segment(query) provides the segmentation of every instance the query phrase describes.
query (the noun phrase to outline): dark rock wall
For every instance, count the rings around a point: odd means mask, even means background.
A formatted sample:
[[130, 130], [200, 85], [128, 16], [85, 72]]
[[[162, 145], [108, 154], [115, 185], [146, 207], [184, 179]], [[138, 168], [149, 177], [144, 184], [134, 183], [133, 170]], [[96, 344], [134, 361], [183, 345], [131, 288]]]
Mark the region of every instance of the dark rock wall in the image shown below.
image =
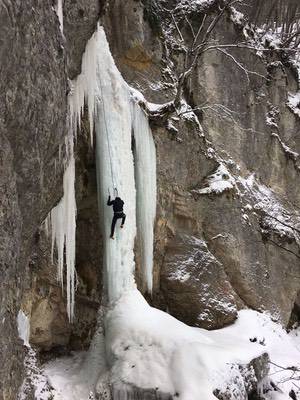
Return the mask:
[[0, 127], [1, 131], [0, 162], [1, 167], [0, 182], [0, 260], [1, 264], [0, 295], [1, 312], [0, 337], [0, 386], [0, 398], [9, 399], [15, 398], [22, 373], [22, 351], [16, 328], [16, 319], [19, 308], [28, 261], [35, 234], [42, 221], [61, 195], [62, 169], [58, 159], [58, 146], [62, 145], [66, 129], [66, 99], [67, 83], [65, 71], [65, 60], [57, 16], [53, 10], [51, 1], [28, 0], [0, 2], [0, 56], [1, 60], [0, 79]]
[[74, 79], [81, 71], [81, 60], [87, 40], [91, 37], [96, 27], [104, 6], [104, 0], [91, 0], [87, 1], [81, 0], [64, 0], [63, 5], [64, 29], [64, 33], [66, 44], [65, 50], [67, 54], [68, 76], [70, 79]]

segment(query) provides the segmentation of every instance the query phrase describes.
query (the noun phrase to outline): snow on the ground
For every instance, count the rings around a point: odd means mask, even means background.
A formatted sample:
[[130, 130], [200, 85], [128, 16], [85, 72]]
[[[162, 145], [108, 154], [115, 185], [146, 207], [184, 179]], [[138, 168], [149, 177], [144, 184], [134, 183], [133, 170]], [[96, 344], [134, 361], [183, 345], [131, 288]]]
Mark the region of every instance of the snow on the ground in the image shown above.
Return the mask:
[[25, 371], [25, 376], [17, 397], [20, 400], [25, 400], [32, 394], [34, 394], [34, 399], [39, 400], [52, 400], [52, 390], [45, 374], [43, 368], [40, 367], [37, 357], [36, 351], [31, 347], [29, 343], [30, 331], [30, 325], [29, 320], [26, 314], [21, 310], [20, 310], [17, 317], [17, 321], [18, 333], [20, 338], [23, 342], [25, 349], [25, 357], [24, 361]]
[[243, 310], [239, 312], [239, 317], [234, 325], [224, 328], [222, 331], [228, 334], [237, 334], [242, 339], [255, 340], [255, 343], [262, 343], [261, 346], [264, 350], [269, 353], [271, 362], [269, 377], [278, 387], [283, 393], [273, 391], [268, 393], [266, 398], [274, 400], [281, 399], [290, 399], [288, 394], [292, 388], [300, 396], [300, 385], [298, 384], [300, 377], [300, 372], [293, 374], [292, 371], [282, 369], [294, 366], [300, 370], [300, 328], [295, 329], [288, 333], [282, 328], [280, 324], [273, 322], [267, 314], [249, 310]]
[[[111, 373], [112, 381], [133, 384], [141, 388], [157, 388], [158, 391], [173, 394], [178, 393], [180, 399], [189, 400], [202, 398], [207, 400], [214, 399], [213, 391], [217, 386], [221, 386], [230, 374], [232, 364], [247, 363], [264, 352], [266, 350], [257, 344], [252, 344], [247, 337], [240, 338], [240, 328], [228, 334], [225, 330], [213, 331], [190, 327], [172, 317], [168, 314], [151, 307], [136, 289], [125, 294], [111, 311], [107, 315], [108, 355], [114, 361]], [[222, 383], [218, 380], [222, 375]]]
[[231, 13], [230, 17], [231, 21], [235, 24], [240, 25], [244, 24], [245, 20], [244, 14], [239, 11], [233, 7], [231, 7]]
[[[270, 354], [271, 361], [281, 367], [270, 364], [269, 378], [283, 391], [273, 391], [266, 394], [268, 400], [288, 399], [288, 393], [293, 388], [297, 394], [297, 379], [291, 380], [292, 372], [280, 368], [295, 366], [300, 368], [300, 329], [288, 333], [278, 324], [272, 321], [268, 315], [249, 310], [240, 310], [238, 320], [229, 327], [213, 331], [190, 327], [161, 311], [150, 307], [137, 289], [126, 292], [108, 313], [106, 319], [107, 353], [111, 363], [110, 380], [114, 385], [133, 384], [141, 388], [155, 388], [159, 391], [173, 394], [178, 393], [180, 399], [192, 400], [202, 398], [206, 400], [215, 399], [213, 389], [225, 390], [229, 383], [230, 390], [243, 390], [243, 383], [237, 364], [244, 365], [254, 358], [266, 352]], [[54, 400], [85, 400], [95, 388], [96, 374], [101, 364], [103, 377], [108, 375], [103, 359], [103, 354], [95, 351], [100, 346], [92, 347], [89, 352], [76, 354], [72, 357], [50, 362], [45, 366], [45, 372], [54, 389]]]
[[26, 354], [24, 362], [26, 373], [26, 375], [18, 395], [18, 400], [24, 400], [28, 399], [28, 394], [33, 393], [34, 395], [34, 400], [52, 400], [54, 393], [50, 385], [47, 377], [43, 369], [39, 365], [38, 358], [35, 350], [31, 346], [27, 346], [26, 349], [27, 354]]
[[[283, 367], [294, 365], [300, 368], [300, 330], [288, 334], [281, 326], [271, 321], [268, 315], [249, 310], [240, 311], [238, 321], [229, 327], [220, 330], [212, 331], [189, 327], [169, 315], [149, 306], [138, 291], [131, 291], [123, 296], [107, 317], [110, 355], [116, 360], [113, 366], [112, 375], [113, 379], [131, 383], [143, 388], [158, 387], [161, 392], [179, 393], [179, 398], [188, 400], [201, 398], [210, 399], [216, 398], [211, 394], [214, 388], [224, 389], [238, 371], [232, 371], [232, 364], [247, 364], [251, 359], [263, 353], [268, 352], [273, 362]], [[291, 376], [291, 372], [283, 370], [271, 364], [271, 371], [270, 378], [287, 394], [293, 386], [293, 381], [281, 382]]]
[[74, 352], [72, 356], [68, 357], [62, 357], [50, 362], [45, 365], [45, 372], [51, 385], [54, 389], [54, 400], [88, 400], [93, 394], [99, 378], [104, 380], [107, 370], [105, 354], [105, 348], [103, 332], [100, 323], [89, 349], [87, 352]]

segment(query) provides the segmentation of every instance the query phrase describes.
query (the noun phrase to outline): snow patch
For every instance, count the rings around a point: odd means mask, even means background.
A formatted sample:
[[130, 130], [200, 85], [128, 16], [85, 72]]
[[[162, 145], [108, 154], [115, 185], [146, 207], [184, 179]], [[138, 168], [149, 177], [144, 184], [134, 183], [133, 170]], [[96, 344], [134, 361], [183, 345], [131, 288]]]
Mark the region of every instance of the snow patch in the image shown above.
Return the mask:
[[50, 386], [46, 375], [44, 369], [40, 367], [37, 359], [37, 355], [34, 349], [28, 346], [27, 351], [24, 362], [25, 369], [26, 375], [18, 395], [18, 400], [26, 400], [32, 397], [32, 392], [35, 400], [53, 400], [54, 396], [54, 391]]
[[299, 158], [299, 153], [298, 153], [294, 151], [288, 146], [284, 143], [278, 134], [273, 132], [271, 135], [273, 137], [277, 139], [285, 154], [291, 159], [295, 161]]
[[109, 342], [109, 351], [111, 360], [115, 360], [112, 369], [112, 382], [123, 382], [136, 385], [141, 388], [157, 388], [158, 391], [172, 394], [179, 393], [181, 399], [188, 400], [199, 398], [214, 399], [213, 389], [217, 387], [219, 382], [218, 378], [222, 371], [227, 379], [230, 368], [229, 363], [247, 363], [264, 352], [260, 346], [250, 344], [248, 337], [241, 341], [238, 331], [228, 336], [224, 329], [217, 331], [207, 331], [203, 329], [189, 327], [164, 312], [150, 307], [138, 291], [134, 290], [125, 294], [111, 311], [107, 315], [106, 323]]
[[206, 10], [216, 2], [216, 0], [181, 0], [177, 5], [175, 11], [176, 12], [187, 13], [198, 12]]
[[289, 93], [288, 98], [287, 104], [291, 111], [296, 115], [300, 117], [300, 92], [298, 92], [294, 94]]
[[230, 18], [233, 23], [239, 26], [243, 26], [245, 22], [244, 14], [240, 12], [233, 7], [231, 7], [231, 13]]
[[[216, 389], [223, 393], [230, 391], [239, 400], [245, 392], [245, 376], [237, 365], [243, 365], [265, 352], [269, 353], [271, 361], [269, 375], [259, 385], [263, 389], [271, 378], [282, 392], [271, 391], [263, 395], [270, 400], [281, 398], [287, 400], [289, 391], [293, 388], [299, 396], [299, 390], [293, 385], [298, 383], [297, 375], [283, 368], [294, 366], [300, 369], [300, 328], [287, 333], [280, 325], [272, 321], [268, 314], [249, 310], [239, 311], [237, 320], [233, 325], [219, 330], [211, 331], [187, 326], [169, 315], [149, 306], [137, 290], [125, 293], [116, 306], [107, 313], [106, 324], [111, 360], [117, 358], [113, 365], [111, 381], [115, 384], [135, 384], [148, 389], [152, 387], [173, 394], [178, 393], [182, 399], [189, 400], [199, 398], [216, 399], [212, 392]], [[93, 392], [94, 380], [91, 376], [103, 361], [103, 353], [95, 353], [95, 347], [88, 353], [75, 353], [72, 357], [59, 360], [47, 364], [45, 370], [55, 390], [54, 400], [80, 400], [88, 398], [80, 396]], [[249, 369], [247, 381], [258, 381]], [[105, 386], [105, 372], [99, 383], [99, 391]], [[94, 353], [94, 361], [89, 365], [89, 356]], [[104, 372], [106, 366], [102, 366]]]
[[[264, 185], [258, 183], [255, 179], [255, 175], [251, 174], [246, 180], [238, 176], [237, 180], [251, 197], [254, 204], [253, 208], [253, 212], [261, 211], [263, 218], [262, 223], [264, 228], [272, 231], [278, 234], [279, 236], [292, 238], [298, 241], [298, 235], [294, 228], [299, 225], [300, 219], [296, 212], [293, 216], [283, 206], [276, 197], [272, 190]], [[243, 192], [239, 193], [243, 196]]]
[[220, 164], [215, 173], [209, 176], [206, 180], [206, 186], [200, 189], [193, 190], [194, 193], [201, 194], [220, 194], [226, 191], [232, 190], [235, 186], [235, 180], [228, 170], [224, 164]]
[[[47, 363], [44, 370], [52, 387], [54, 388], [54, 400], [87, 400], [93, 396], [96, 390], [97, 382], [101, 376], [101, 382], [105, 382], [105, 375], [107, 372], [104, 337], [102, 328], [98, 328], [88, 351], [74, 352], [71, 357], [63, 357]], [[103, 318], [99, 313], [99, 319]], [[102, 324], [98, 321], [98, 327]]]

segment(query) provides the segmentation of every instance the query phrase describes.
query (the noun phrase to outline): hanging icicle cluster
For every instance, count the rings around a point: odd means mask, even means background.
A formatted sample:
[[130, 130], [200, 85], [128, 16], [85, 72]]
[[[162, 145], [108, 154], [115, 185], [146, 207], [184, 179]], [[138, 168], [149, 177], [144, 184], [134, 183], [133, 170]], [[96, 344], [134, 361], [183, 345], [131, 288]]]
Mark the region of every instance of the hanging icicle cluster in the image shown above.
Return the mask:
[[[63, 181], [64, 194], [58, 205], [51, 212], [49, 218], [51, 224], [52, 244], [52, 260], [54, 257], [54, 250], [57, 249], [58, 278], [62, 286], [63, 290], [66, 285], [67, 297], [67, 310], [70, 322], [74, 317], [75, 293], [75, 280], [76, 276], [75, 265], [76, 237], [76, 211], [75, 188], [75, 172], [74, 141], [77, 135], [77, 129], [80, 129], [84, 104], [88, 104], [91, 138], [91, 143], [93, 146], [93, 131], [94, 123], [95, 95], [97, 86], [96, 75], [96, 49], [97, 33], [95, 33], [88, 43], [82, 61], [82, 73], [70, 83], [71, 87], [71, 91], [68, 98], [69, 116], [69, 131], [66, 141], [66, 158], [65, 162], [66, 166]], [[57, 7], [58, 16], [62, 27], [62, 0], [58, 0]]]
[[[74, 145], [74, 139], [76, 132], [74, 127], [70, 126], [68, 132], [65, 142], [66, 149], [65, 170], [63, 180], [63, 196], [57, 206], [53, 208], [46, 221], [47, 232], [48, 231], [49, 221], [51, 226], [52, 246], [52, 263], [54, 260], [54, 249], [57, 249], [58, 278], [61, 283], [62, 289], [64, 288], [64, 265], [66, 265], [66, 280], [65, 284], [67, 293], [67, 311], [70, 322], [74, 317], [75, 291], [75, 271], [76, 215], [75, 184], [75, 168]], [[61, 31], [63, 35], [63, 0], [58, 0], [56, 10], [60, 23]]]
[[66, 266], [66, 279], [67, 301], [67, 310], [70, 322], [72, 321], [74, 316], [75, 284], [75, 260], [76, 226], [76, 211], [75, 188], [75, 162], [73, 150], [63, 177], [63, 185], [64, 193], [63, 197], [57, 206], [52, 210], [50, 214], [52, 238], [52, 261], [54, 254], [54, 247], [56, 246], [57, 250], [58, 264], [58, 278], [60, 281], [63, 289], [64, 283], [64, 263]]

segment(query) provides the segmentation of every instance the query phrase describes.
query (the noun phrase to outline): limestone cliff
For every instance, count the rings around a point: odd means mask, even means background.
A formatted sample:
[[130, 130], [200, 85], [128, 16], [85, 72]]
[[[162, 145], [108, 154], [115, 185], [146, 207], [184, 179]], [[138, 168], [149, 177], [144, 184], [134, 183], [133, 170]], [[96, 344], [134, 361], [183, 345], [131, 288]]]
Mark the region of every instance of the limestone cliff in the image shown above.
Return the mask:
[[[222, 51], [212, 50], [203, 53], [183, 86], [180, 101], [173, 110], [155, 116], [148, 110], [157, 153], [157, 212], [155, 222], [153, 292], [148, 294], [142, 278], [139, 249], [136, 245], [136, 283], [150, 303], [189, 325], [209, 329], [223, 328], [236, 320], [238, 310], [246, 308], [267, 312], [286, 328], [300, 321], [299, 185], [300, 121], [299, 103], [290, 100], [299, 90], [299, 77], [289, 53], [270, 48], [266, 53], [255, 50], [257, 39], [245, 21], [236, 17], [239, 11], [227, 8], [211, 35], [212, 45], [250, 42], [249, 46]], [[87, 42], [95, 30], [98, 22], [104, 27], [116, 65], [129, 85], [139, 90], [149, 103], [167, 104], [176, 98], [176, 88], [184, 67], [186, 50], [205, 15], [208, 27], [224, 1], [193, 2], [153, 0], [63, 1], [63, 31], [52, 0], [6, 0], [0, 4], [0, 52], [2, 63], [0, 71], [1, 146], [0, 203], [0, 249], [1, 271], [0, 294], [1, 313], [0, 336], [0, 400], [15, 400], [24, 375], [24, 350], [17, 331], [17, 316], [21, 307], [30, 317], [30, 343], [35, 346], [41, 362], [55, 355], [88, 348], [96, 327], [97, 311], [102, 303], [102, 236], [98, 220], [95, 156], [89, 140], [89, 125], [85, 114], [75, 144], [77, 218], [76, 251], [77, 288], [75, 321], [70, 325], [65, 308], [66, 300], [56, 279], [56, 270], [51, 258], [51, 241], [44, 230], [44, 220], [62, 196], [63, 161], [68, 122], [67, 97], [70, 90], [69, 81], [80, 73], [81, 59]], [[154, 398], [152, 393], [137, 394], [137, 398]]]

